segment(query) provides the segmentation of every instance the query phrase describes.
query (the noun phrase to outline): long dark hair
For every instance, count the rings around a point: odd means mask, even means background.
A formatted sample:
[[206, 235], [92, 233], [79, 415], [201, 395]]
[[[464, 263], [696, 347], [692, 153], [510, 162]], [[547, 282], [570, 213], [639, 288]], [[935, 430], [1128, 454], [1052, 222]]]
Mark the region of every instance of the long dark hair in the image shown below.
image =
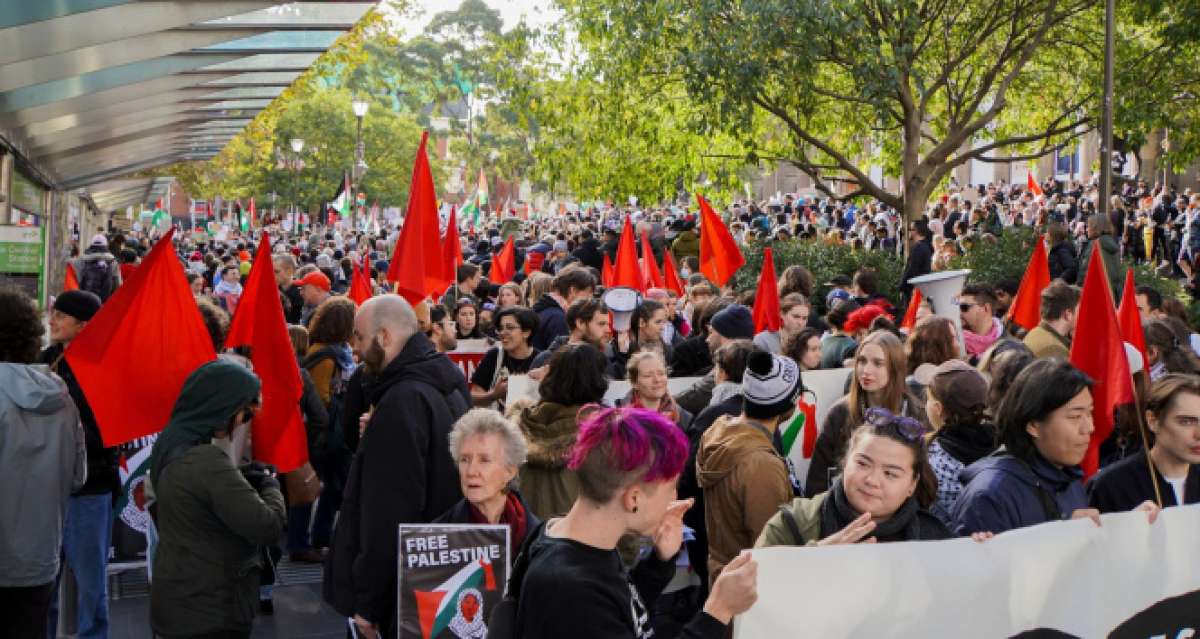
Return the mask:
[[554, 353], [549, 360], [548, 371], [539, 385], [539, 393], [541, 400], [568, 406], [581, 405], [600, 402], [609, 387], [605, 371], [607, 360], [601, 352], [589, 343], [565, 345]]
[[1028, 424], [1043, 420], [1053, 412], [1066, 404], [1083, 390], [1092, 388], [1093, 380], [1084, 373], [1061, 359], [1051, 358], [1034, 361], [1018, 374], [998, 406], [996, 420], [1000, 440], [1011, 455], [1031, 463], [1037, 454], [1034, 442], [1027, 429]]

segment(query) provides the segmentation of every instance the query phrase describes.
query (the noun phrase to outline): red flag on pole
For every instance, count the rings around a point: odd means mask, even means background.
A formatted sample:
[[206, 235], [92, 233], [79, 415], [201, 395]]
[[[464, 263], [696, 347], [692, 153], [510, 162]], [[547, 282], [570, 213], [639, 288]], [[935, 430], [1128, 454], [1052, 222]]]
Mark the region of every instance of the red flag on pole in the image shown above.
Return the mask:
[[782, 323], [780, 303], [774, 266], [772, 249], [768, 246], [764, 251], [762, 267], [758, 286], [752, 310], [752, 316], [756, 332], [769, 331], [778, 331]]
[[697, 194], [701, 220], [700, 255], [700, 270], [708, 279], [719, 287], [725, 285], [734, 274], [746, 261], [728, 229], [701, 194]]
[[602, 285], [606, 288], [610, 287], [614, 274], [614, 267], [607, 253], [603, 254], [603, 263], [601, 273], [601, 277]]
[[168, 423], [174, 405], [186, 378], [198, 367], [216, 357], [207, 331], [172, 245], [173, 227], [159, 241], [147, 255], [142, 264], [103, 306], [66, 350], [65, 356], [88, 399], [106, 447], [110, 447], [161, 431]]
[[628, 287], [640, 291], [645, 291], [645, 285], [641, 270], [639, 266], [631, 219], [626, 217], [620, 238], [612, 277], [610, 281], [612, 287]]
[[1133, 401], [1131, 376], [1103, 260], [1090, 260], [1081, 296], [1077, 322], [1070, 352], [1070, 363], [1091, 377], [1095, 382], [1091, 390], [1094, 402], [1094, 430], [1088, 450], [1082, 464], [1086, 478], [1097, 472], [1099, 465], [1099, 446], [1113, 432], [1113, 410], [1119, 405]]
[[360, 267], [356, 260], [352, 260], [352, 270], [351, 285], [348, 292], [348, 297], [360, 306], [372, 296], [371, 289], [366, 276], [366, 267]]
[[63, 292], [79, 289], [79, 285], [75, 270], [71, 263], [67, 262], [65, 266], [65, 272]]
[[642, 258], [642, 278], [644, 286], [648, 289], [652, 287], [657, 288], [665, 288], [665, 281], [662, 273], [659, 268], [655, 259], [649, 239], [648, 234], [644, 233], [641, 236]]
[[665, 288], [673, 292], [677, 295], [684, 296], [686, 289], [680, 277], [672, 256], [671, 252], [668, 250], [664, 252], [664, 278]]
[[274, 276], [269, 237], [264, 235], [248, 276], [243, 294], [231, 323], [226, 342], [228, 348], [250, 346], [250, 360], [262, 383], [262, 406], [252, 422], [254, 458], [275, 465], [281, 473], [295, 470], [308, 459], [307, 437], [299, 406], [303, 387]]
[[899, 328], [910, 330], [915, 327], [917, 311], [923, 300], [922, 294], [919, 288], [914, 287], [913, 294], [905, 314]]
[[388, 271], [388, 280], [395, 283], [397, 293], [415, 306], [431, 293], [445, 289], [454, 279], [446, 280], [442, 260], [442, 249], [435, 191], [426, 149], [428, 132], [423, 132], [414, 164], [410, 194], [404, 226], [397, 240]]
[[1035, 328], [1040, 322], [1041, 293], [1050, 283], [1048, 260], [1043, 238], [1039, 237], [1036, 242], [1020, 286], [1007, 315], [1008, 319], [1028, 330]]
[[449, 286], [457, 281], [457, 267], [464, 262], [456, 215], [456, 208], [452, 205], [446, 227], [446, 231], [442, 239], [442, 264], [447, 268], [443, 279], [447, 280]]
[[515, 249], [513, 236], [509, 236], [500, 251], [493, 257], [490, 270], [489, 277], [493, 284], [502, 284], [511, 281], [516, 272], [515, 267]]
[[1133, 269], [1128, 269], [1121, 302], [1117, 314], [1118, 322], [1123, 340], [1129, 343], [1137, 349], [1143, 358], [1144, 365], [1148, 367], [1148, 360], [1146, 351], [1145, 338], [1139, 310], [1136, 303], [1136, 287]]
[[1034, 178], [1032, 170], [1027, 175], [1027, 189], [1036, 196], [1040, 196], [1044, 194], [1043, 190]]

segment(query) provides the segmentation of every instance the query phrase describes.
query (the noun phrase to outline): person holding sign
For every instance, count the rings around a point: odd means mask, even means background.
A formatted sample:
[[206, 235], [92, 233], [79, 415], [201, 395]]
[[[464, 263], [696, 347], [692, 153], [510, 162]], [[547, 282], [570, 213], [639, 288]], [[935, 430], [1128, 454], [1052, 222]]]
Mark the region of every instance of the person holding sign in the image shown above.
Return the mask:
[[1144, 449], [1106, 468], [1091, 481], [1088, 487], [1090, 505], [1103, 513], [1129, 510], [1148, 500], [1154, 500], [1166, 507], [1200, 502], [1200, 377], [1192, 375], [1168, 374], [1152, 385], [1146, 406], [1146, 417], [1150, 429], [1155, 435], [1153, 444], [1148, 453]]
[[810, 498], [798, 498], [771, 518], [756, 541], [755, 547], [786, 545], [823, 545], [947, 539], [953, 536], [940, 521], [926, 510], [936, 497], [936, 481], [929, 465], [925, 437], [929, 429], [922, 423], [909, 417], [897, 416], [884, 409], [868, 409], [865, 423], [853, 432], [840, 476], [835, 479], [829, 491]]
[[487, 409], [472, 409], [455, 423], [449, 437], [449, 449], [458, 466], [460, 482], [464, 498], [433, 522], [449, 524], [504, 524], [510, 527], [510, 550], [514, 556], [528, 534], [542, 522], [527, 507], [515, 485], [520, 467], [525, 463], [528, 447], [524, 436], [518, 427], [498, 412]]
[[[524, 639], [592, 638], [613, 639], [646, 637], [653, 633], [649, 611], [675, 572], [674, 559], [682, 545], [682, 516], [692, 502], [675, 500], [675, 483], [687, 458], [687, 437], [661, 414], [641, 408], [595, 408], [583, 418], [577, 442], [570, 453], [569, 468], [578, 475], [579, 495], [567, 516], [549, 521], [530, 542], [516, 564], [508, 586], [517, 606], [515, 635]], [[756, 601], [757, 564], [746, 551], [732, 560], [717, 580], [703, 608], [684, 629], [683, 636], [721, 638], [733, 617], [747, 610]], [[653, 551], [627, 573], [616, 548], [620, 538], [628, 533], [653, 537]]]
[[489, 350], [472, 375], [470, 382], [473, 404], [478, 407], [497, 405], [502, 408], [508, 391], [508, 376], [527, 373], [539, 351], [530, 344], [531, 338], [538, 326], [537, 314], [525, 307], [509, 307], [499, 312], [496, 317], [496, 325], [499, 331], [500, 343]]

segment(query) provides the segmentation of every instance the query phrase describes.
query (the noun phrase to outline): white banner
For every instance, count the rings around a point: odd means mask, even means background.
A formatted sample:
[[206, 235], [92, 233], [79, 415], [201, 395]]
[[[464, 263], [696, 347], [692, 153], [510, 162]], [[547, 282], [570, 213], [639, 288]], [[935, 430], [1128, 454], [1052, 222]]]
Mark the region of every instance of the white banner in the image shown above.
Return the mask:
[[[525, 375], [514, 375], [509, 377], [508, 393], [506, 397], [506, 405], [511, 405], [516, 400], [527, 398], [536, 402], [539, 398], [538, 389], [540, 382], [534, 380]], [[628, 381], [620, 380], [610, 380], [607, 391], [602, 400], [603, 405], [611, 406], [615, 404], [617, 400], [624, 399], [629, 393], [631, 386]], [[698, 377], [668, 378], [668, 392], [674, 396], [686, 390], [702, 378]]]
[[935, 542], [916, 542], [801, 548], [785, 547], [754, 550], [758, 566], [758, 601], [736, 621], [737, 639], [769, 637], [970, 637], [1191, 638], [1200, 633], [1200, 506], [1166, 508], [1155, 524], [1149, 525], [1143, 512], [1106, 515], [1100, 528], [1088, 520], [1059, 522], [1008, 532], [982, 544], [966, 539]]

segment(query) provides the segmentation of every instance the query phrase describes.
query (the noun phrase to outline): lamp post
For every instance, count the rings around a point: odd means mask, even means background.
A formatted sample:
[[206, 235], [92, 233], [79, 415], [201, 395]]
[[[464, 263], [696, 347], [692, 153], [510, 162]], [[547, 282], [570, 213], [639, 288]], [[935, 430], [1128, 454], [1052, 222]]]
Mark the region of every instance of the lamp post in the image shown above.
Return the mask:
[[362, 139], [362, 128], [363, 120], [369, 108], [369, 102], [363, 98], [355, 98], [352, 102], [352, 109], [357, 121], [356, 132], [355, 163], [351, 172], [352, 178], [351, 189], [347, 196], [353, 198], [352, 211], [352, 228], [356, 232], [358, 228], [357, 223], [357, 214], [358, 210], [357, 199], [357, 191], [361, 179], [367, 167], [364, 160], [364, 145]]
[[291, 138], [290, 143], [291, 149], [293, 150], [294, 156], [291, 163], [294, 174], [292, 212], [293, 228], [299, 229], [300, 218], [297, 210], [299, 194], [299, 175], [301, 159], [301, 154], [304, 148], [305, 142], [302, 138]]

